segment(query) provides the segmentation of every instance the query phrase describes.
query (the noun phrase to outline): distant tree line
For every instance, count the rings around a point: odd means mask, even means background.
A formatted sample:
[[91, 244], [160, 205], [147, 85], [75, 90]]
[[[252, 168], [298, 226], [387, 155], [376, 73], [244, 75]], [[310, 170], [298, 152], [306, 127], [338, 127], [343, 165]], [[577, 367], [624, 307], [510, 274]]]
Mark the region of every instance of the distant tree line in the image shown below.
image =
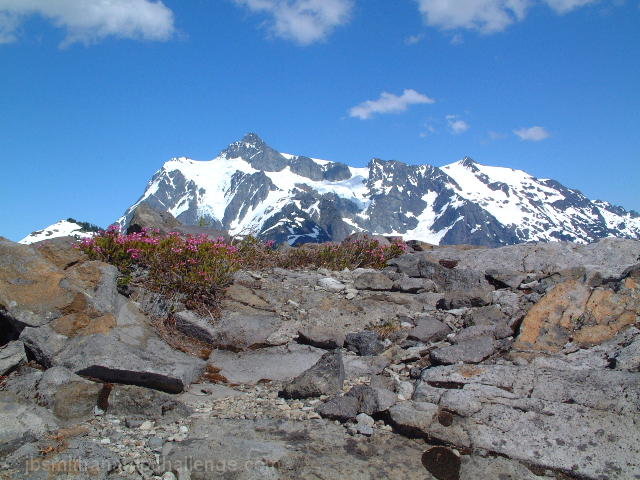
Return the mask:
[[99, 232], [104, 230], [103, 228], [94, 224], [87, 222], [77, 221], [76, 219], [72, 218], [68, 218], [67, 221], [72, 223], [76, 223], [82, 227], [82, 231], [91, 232]]

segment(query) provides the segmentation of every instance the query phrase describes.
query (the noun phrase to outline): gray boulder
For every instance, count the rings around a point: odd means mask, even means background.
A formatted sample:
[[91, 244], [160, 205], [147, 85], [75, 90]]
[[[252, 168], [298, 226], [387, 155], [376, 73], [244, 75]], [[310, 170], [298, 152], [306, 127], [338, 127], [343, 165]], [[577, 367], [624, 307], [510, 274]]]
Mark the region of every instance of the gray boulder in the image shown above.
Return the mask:
[[58, 419], [63, 421], [80, 420], [92, 416], [101, 396], [103, 389], [103, 384], [90, 381], [75, 374], [64, 367], [56, 366], [43, 371], [26, 367], [19, 370], [9, 377], [4, 388], [26, 401], [37, 404], [52, 411]]
[[[92, 441], [81, 437], [66, 439], [63, 445], [53, 444], [44, 440], [37, 443], [26, 445], [9, 457], [7, 462], [15, 473], [11, 478], [18, 480], [49, 480], [53, 479], [96, 480], [115, 479], [114, 475], [108, 475], [116, 470], [120, 463], [118, 456], [107, 448]], [[43, 458], [40, 449], [53, 448], [53, 452]]]
[[317, 413], [322, 417], [331, 420], [336, 420], [342, 422], [344, 422], [355, 419], [359, 411], [360, 406], [359, 401], [355, 396], [348, 396], [337, 396], [330, 399], [320, 405], [316, 408]]
[[220, 376], [224, 378], [231, 384], [256, 384], [262, 380], [289, 381], [296, 377], [314, 365], [326, 351], [296, 343], [283, 346], [271, 347], [241, 352], [233, 352], [221, 350], [214, 350], [208, 360], [209, 367], [217, 370]]
[[429, 292], [434, 292], [438, 289], [436, 285], [431, 279], [416, 278], [410, 277], [405, 274], [400, 274], [397, 279], [394, 280], [393, 289], [399, 291], [408, 293]]
[[409, 331], [408, 338], [420, 341], [427, 343], [442, 340], [451, 332], [451, 329], [444, 323], [430, 316], [424, 316], [416, 319], [416, 326]]
[[54, 363], [65, 367], [80, 375], [101, 379], [108, 382], [138, 385], [173, 393], [178, 393], [200, 376], [205, 366], [204, 361], [173, 349], [154, 335], [148, 335], [144, 342], [127, 343], [111, 336], [97, 334], [89, 336], [73, 338], [56, 358]]
[[496, 342], [492, 336], [479, 336], [461, 341], [454, 345], [435, 349], [431, 353], [431, 359], [436, 362], [442, 364], [452, 364], [460, 362], [469, 363], [478, 363], [495, 353], [497, 346]]
[[377, 333], [370, 331], [364, 331], [360, 332], [346, 334], [345, 347], [361, 356], [376, 355], [382, 353], [385, 348]]
[[298, 331], [298, 342], [304, 344], [311, 345], [318, 348], [329, 350], [343, 347], [345, 339], [344, 333], [322, 326], [318, 326], [314, 327], [307, 327]]
[[398, 401], [397, 395], [388, 389], [372, 387], [365, 385], [358, 385], [351, 388], [346, 394], [346, 396], [353, 397], [358, 401], [357, 411], [364, 414], [371, 415], [386, 411]]
[[390, 361], [388, 357], [384, 355], [361, 356], [355, 355], [343, 355], [343, 361], [345, 368], [346, 377], [350, 379], [365, 376], [369, 376], [378, 374], [383, 371], [386, 367], [390, 365]]
[[39, 404], [51, 408], [57, 417], [63, 420], [81, 419], [92, 415], [98, 403], [103, 388], [102, 384], [89, 381], [62, 367], [54, 367], [43, 372], [36, 389], [36, 398]]
[[329, 291], [335, 292], [339, 292], [345, 289], [346, 287], [344, 284], [334, 278], [330, 277], [326, 277], [318, 280], [318, 285], [323, 288]]
[[267, 346], [269, 345], [269, 336], [273, 334], [279, 328], [281, 321], [279, 317], [273, 314], [265, 313], [227, 312], [217, 321], [213, 330], [210, 330], [211, 334], [210, 343], [217, 348], [234, 351], [238, 351]]
[[337, 349], [326, 353], [319, 359], [317, 363], [294, 379], [291, 383], [286, 386], [281, 395], [286, 398], [302, 398], [317, 397], [321, 395], [330, 395], [341, 391], [345, 380], [345, 371], [342, 359], [342, 355], [341, 350]]
[[504, 322], [503, 324], [489, 325], [476, 325], [465, 328], [458, 332], [453, 339], [454, 343], [459, 343], [480, 337], [492, 337], [496, 339], [502, 339], [513, 335], [513, 331]]
[[173, 395], [132, 385], [114, 385], [111, 390], [106, 400], [108, 413], [114, 415], [138, 419], [147, 419], [167, 421], [174, 421], [179, 418], [186, 417], [193, 412]]
[[0, 375], [5, 375], [27, 361], [24, 345], [21, 341], [12, 341], [0, 348]]
[[390, 290], [394, 287], [394, 282], [388, 276], [381, 272], [377, 271], [364, 271], [356, 276], [354, 283], [355, 288], [359, 290], [375, 290], [379, 291]]
[[42, 407], [28, 403], [11, 393], [0, 391], [0, 416], [3, 420], [0, 423], [0, 456], [10, 453], [27, 443], [32, 442], [58, 427], [58, 423], [52, 413]]
[[193, 311], [189, 310], [184, 310], [174, 314], [173, 319], [175, 323], [175, 328], [184, 334], [188, 336], [209, 344], [213, 344], [218, 333], [209, 319], [202, 317]]

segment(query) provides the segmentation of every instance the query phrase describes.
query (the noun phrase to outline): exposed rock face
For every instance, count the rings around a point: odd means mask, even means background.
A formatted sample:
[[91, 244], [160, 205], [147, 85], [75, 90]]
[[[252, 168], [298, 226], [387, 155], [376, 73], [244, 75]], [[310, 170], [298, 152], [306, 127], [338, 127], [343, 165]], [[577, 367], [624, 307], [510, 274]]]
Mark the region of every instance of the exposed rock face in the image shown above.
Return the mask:
[[[414, 399], [426, 402], [392, 408], [391, 415], [400, 428], [411, 428], [415, 432], [470, 449], [483, 449], [537, 465], [591, 478], [629, 478], [640, 472], [638, 443], [640, 439], [638, 430], [624, 427], [638, 421], [640, 393], [638, 375], [622, 372], [537, 368], [533, 365], [524, 367], [495, 365], [472, 366], [464, 365], [432, 368], [425, 371]], [[439, 414], [443, 409], [452, 414], [447, 422]]]
[[[115, 268], [66, 251], [70, 244], [60, 241], [40, 249], [4, 243], [0, 278], [1, 312], [0, 379], [0, 472], [10, 479], [68, 479], [67, 466], [86, 465], [90, 470], [74, 477], [111, 480], [242, 478], [356, 478], [564, 480], [625, 480], [640, 477], [640, 345], [637, 244], [608, 239], [596, 245], [514, 246], [494, 250], [421, 246], [422, 251], [397, 257], [382, 271], [288, 271], [236, 272], [218, 318], [201, 316], [159, 293], [133, 289], [128, 298], [117, 292]], [[303, 160], [295, 167], [314, 176], [326, 175]], [[258, 161], [277, 168], [278, 157], [268, 156]]]
[[523, 322], [515, 347], [520, 350], [538, 350], [554, 352], [561, 350], [566, 343], [571, 342], [580, 347], [596, 345], [610, 339], [623, 329], [637, 322], [640, 309], [640, 265], [627, 270], [619, 281], [611, 282], [594, 288], [585, 280], [568, 280], [556, 286], [529, 311]]
[[179, 232], [184, 234], [201, 235], [205, 235], [211, 238], [226, 237], [226, 232], [215, 227], [215, 225], [207, 226], [196, 223], [191, 225], [186, 225], [176, 219], [172, 214], [161, 209], [154, 208], [145, 202], [141, 202], [133, 211], [126, 229], [126, 233], [133, 233], [141, 231], [142, 229], [157, 230], [162, 234], [166, 234], [172, 232]]
[[19, 341], [13, 341], [0, 348], [0, 375], [5, 375], [27, 361], [23, 343]]
[[29, 355], [45, 367], [62, 366], [76, 373], [112, 382], [132, 383], [177, 393], [197, 378], [204, 368], [204, 362], [170, 348], [152, 329], [148, 320], [135, 305], [117, 292], [116, 284], [117, 270], [113, 266], [93, 261], [74, 263], [64, 270], [49, 261], [33, 247], [19, 245], [2, 240], [0, 246], [4, 266], [0, 280], [0, 302], [3, 306], [1, 329], [8, 336], [19, 336]]

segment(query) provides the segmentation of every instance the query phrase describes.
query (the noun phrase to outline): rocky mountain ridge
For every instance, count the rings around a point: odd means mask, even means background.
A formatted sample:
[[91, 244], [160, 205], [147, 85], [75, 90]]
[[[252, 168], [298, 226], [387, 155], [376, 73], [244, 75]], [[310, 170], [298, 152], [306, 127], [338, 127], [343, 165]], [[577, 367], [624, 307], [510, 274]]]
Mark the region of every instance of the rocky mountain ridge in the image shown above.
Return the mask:
[[101, 228], [87, 222], [79, 222], [71, 217], [67, 219], [63, 219], [43, 229], [35, 231], [20, 240], [19, 243], [24, 244], [31, 244], [55, 238], [65, 237], [69, 236], [78, 239], [92, 237]]
[[640, 215], [601, 201], [591, 201], [579, 191], [567, 188], [553, 180], [536, 178], [522, 171], [482, 165], [468, 158], [440, 168], [429, 165], [410, 165], [397, 161], [371, 160], [367, 167], [357, 168], [337, 162], [281, 153], [273, 149], [255, 134], [248, 134], [241, 140], [232, 144], [212, 161], [197, 161], [186, 158], [175, 158], [169, 161], [154, 175], [140, 199], [127, 210], [119, 222], [125, 227], [137, 206], [144, 201], [154, 209], [168, 212], [187, 225], [206, 225], [235, 234], [253, 233], [266, 240], [296, 244], [309, 242], [340, 241], [355, 231], [398, 236], [439, 244], [468, 244], [496, 246], [533, 241], [559, 241], [590, 242], [610, 236], [640, 239]]

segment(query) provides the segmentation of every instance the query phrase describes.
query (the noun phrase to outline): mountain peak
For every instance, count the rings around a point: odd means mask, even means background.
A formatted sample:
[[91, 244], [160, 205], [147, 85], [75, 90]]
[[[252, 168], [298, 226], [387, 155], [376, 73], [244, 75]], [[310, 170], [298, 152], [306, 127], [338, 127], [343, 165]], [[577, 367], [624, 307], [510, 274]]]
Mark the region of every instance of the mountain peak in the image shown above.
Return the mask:
[[469, 156], [465, 156], [461, 161], [461, 165], [465, 166], [466, 167], [475, 167], [479, 164], [477, 162], [470, 157]]
[[253, 132], [249, 132], [242, 138], [241, 142], [258, 146], [259, 145], [264, 145], [265, 143], [258, 134], [257, 134]]

